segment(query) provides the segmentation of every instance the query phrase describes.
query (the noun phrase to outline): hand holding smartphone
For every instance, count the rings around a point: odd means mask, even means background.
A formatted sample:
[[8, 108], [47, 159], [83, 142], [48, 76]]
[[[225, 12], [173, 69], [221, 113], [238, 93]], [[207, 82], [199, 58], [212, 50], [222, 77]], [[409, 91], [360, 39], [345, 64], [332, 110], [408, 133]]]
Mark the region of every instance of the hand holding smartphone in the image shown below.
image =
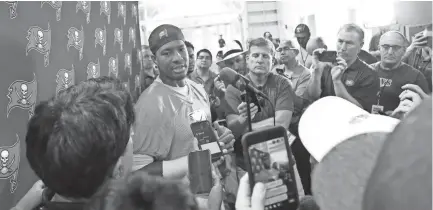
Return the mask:
[[218, 140], [218, 138], [212, 126], [209, 121], [205, 120], [205, 121], [196, 122], [191, 124], [190, 126], [193, 133], [198, 142], [198, 146], [200, 150], [209, 150], [212, 158], [212, 162], [214, 162], [220, 160], [223, 153], [222, 149]]
[[318, 57], [319, 61], [324, 62], [336, 63], [337, 61], [337, 52], [335, 51], [325, 51], [320, 54], [319, 55]]

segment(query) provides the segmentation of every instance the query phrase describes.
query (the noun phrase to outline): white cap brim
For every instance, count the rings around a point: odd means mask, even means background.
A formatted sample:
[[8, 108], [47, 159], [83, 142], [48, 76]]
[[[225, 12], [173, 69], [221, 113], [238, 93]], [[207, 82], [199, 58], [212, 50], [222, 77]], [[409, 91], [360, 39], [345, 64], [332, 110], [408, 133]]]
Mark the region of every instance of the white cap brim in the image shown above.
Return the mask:
[[221, 65], [227, 60], [234, 58], [247, 52], [248, 51], [245, 51], [241, 52], [233, 53], [225, 57], [224, 59], [217, 62], [215, 63], [220, 66]]
[[358, 135], [368, 133], [383, 132], [387, 133], [392, 132], [400, 120], [386, 116], [371, 114], [346, 100], [335, 96], [329, 96], [318, 100], [308, 107], [300, 119], [299, 130], [300, 139], [313, 158], [320, 162], [322, 159], [330, 150], [343, 141]]

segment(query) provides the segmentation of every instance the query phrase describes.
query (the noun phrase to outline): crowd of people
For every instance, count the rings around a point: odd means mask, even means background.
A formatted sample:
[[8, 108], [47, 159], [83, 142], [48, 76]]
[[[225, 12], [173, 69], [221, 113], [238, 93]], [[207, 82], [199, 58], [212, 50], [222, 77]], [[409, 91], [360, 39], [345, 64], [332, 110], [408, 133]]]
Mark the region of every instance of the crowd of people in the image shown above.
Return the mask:
[[[70, 87], [51, 99], [40, 103], [28, 124], [26, 140], [26, 152], [30, 165], [40, 179], [18, 203], [13, 210], [30, 210], [35, 208], [79, 210], [162, 209], [265, 210], [266, 187], [261, 183], [250, 186], [241, 140], [251, 123], [252, 130], [259, 130], [276, 125], [286, 128], [294, 159], [293, 167], [300, 201], [299, 209], [337, 210], [341, 209], [362, 210], [410, 209], [421, 210], [431, 208], [432, 148], [431, 47], [427, 45], [427, 37], [419, 33], [410, 41], [399, 31], [390, 30], [381, 34], [375, 47], [369, 52], [362, 50], [365, 41], [363, 29], [355, 24], [344, 24], [336, 33], [336, 46], [337, 56], [335, 62], [322, 62], [321, 57], [328, 47], [322, 37], [311, 37], [308, 25], [300, 24], [295, 29], [296, 41], [285, 39], [274, 40], [268, 31], [262, 37], [249, 39], [245, 47], [237, 39], [227, 43], [230, 48], [214, 56], [209, 49], [194, 49], [194, 40], [186, 40], [180, 28], [173, 25], [164, 24], [155, 28], [149, 36], [148, 45], [143, 47], [142, 93], [133, 97], [118, 80], [110, 77], [90, 79]], [[188, 154], [199, 149], [190, 127], [196, 116], [212, 122], [225, 155], [212, 166], [213, 187], [208, 195], [193, 195], [188, 185]], [[245, 90], [231, 81], [224, 80], [218, 72], [230, 69], [247, 78], [250, 84], [267, 96], [269, 101], [258, 96], [258, 103], [247, 104], [243, 98]], [[219, 44], [227, 44], [221, 37]], [[215, 63], [218, 70], [210, 70]], [[247, 112], [249, 106], [251, 122]]]

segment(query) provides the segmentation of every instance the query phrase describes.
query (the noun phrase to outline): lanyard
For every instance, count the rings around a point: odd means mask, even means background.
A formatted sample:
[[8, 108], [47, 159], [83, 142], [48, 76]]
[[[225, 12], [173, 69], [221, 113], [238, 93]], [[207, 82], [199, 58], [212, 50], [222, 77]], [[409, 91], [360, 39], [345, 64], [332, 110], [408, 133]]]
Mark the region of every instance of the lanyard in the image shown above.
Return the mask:
[[302, 46], [300, 49], [301, 58], [303, 62], [304, 67], [306, 65], [306, 61], [307, 61], [309, 54], [308, 56], [308, 52], [307, 52], [305, 60], [304, 59], [302, 51]]
[[[392, 79], [395, 75], [395, 72], [390, 78], [386, 80], [383, 86], [383, 88], [382, 86], [377, 94], [377, 105], [380, 105], [380, 100], [384, 90], [387, 85], [390, 85], [391, 86]], [[376, 67], [376, 69], [379, 73], [380, 69], [379, 71], [379, 65], [380, 65], [379, 63]], [[390, 71], [392, 71], [391, 69]]]

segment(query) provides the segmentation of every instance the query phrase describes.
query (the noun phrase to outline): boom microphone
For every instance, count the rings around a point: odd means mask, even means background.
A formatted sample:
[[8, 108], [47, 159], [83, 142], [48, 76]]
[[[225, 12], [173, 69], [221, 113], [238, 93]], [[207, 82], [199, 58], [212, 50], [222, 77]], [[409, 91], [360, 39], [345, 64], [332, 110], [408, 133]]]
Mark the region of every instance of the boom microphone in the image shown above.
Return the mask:
[[245, 90], [256, 94], [267, 100], [269, 100], [267, 96], [262, 92], [257, 89], [250, 84], [251, 82], [249, 79], [233, 70], [233, 69], [226, 67], [224, 67], [220, 72], [219, 77], [222, 81], [235, 87], [240, 90], [242, 89], [237, 85], [237, 81], [241, 78], [243, 79], [246, 84], [245, 86]]

